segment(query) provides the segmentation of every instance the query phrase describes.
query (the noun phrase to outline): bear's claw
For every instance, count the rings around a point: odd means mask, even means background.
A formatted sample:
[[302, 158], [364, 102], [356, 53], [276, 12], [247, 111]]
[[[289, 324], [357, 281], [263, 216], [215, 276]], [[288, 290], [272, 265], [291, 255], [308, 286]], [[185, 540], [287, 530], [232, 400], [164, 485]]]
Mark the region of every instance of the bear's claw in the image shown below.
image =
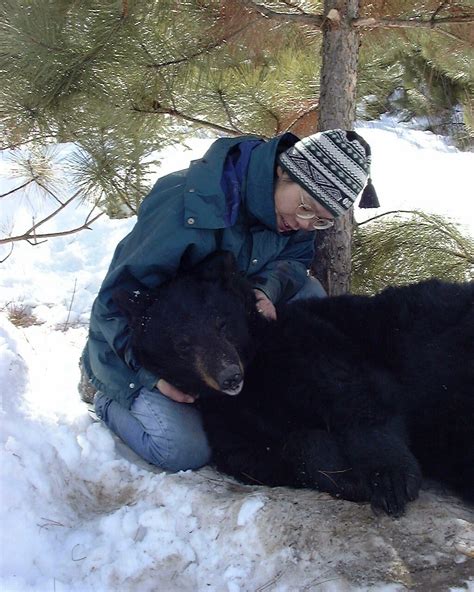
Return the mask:
[[403, 515], [408, 502], [415, 500], [418, 496], [421, 483], [421, 476], [419, 473], [409, 472], [405, 469], [395, 468], [389, 468], [374, 472], [370, 478], [370, 488], [372, 493], [370, 501], [373, 509], [376, 514], [382, 511], [394, 517], [399, 517]]

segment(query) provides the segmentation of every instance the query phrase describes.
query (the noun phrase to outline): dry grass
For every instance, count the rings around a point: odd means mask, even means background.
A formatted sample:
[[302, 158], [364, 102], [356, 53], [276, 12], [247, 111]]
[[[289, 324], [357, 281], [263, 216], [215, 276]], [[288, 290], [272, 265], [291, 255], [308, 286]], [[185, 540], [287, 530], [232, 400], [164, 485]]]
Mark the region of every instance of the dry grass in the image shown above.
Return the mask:
[[29, 327], [35, 325], [40, 325], [44, 323], [41, 321], [33, 314], [30, 306], [20, 303], [9, 303], [5, 305], [4, 309], [7, 313], [8, 318], [12, 324], [13, 324], [17, 327]]

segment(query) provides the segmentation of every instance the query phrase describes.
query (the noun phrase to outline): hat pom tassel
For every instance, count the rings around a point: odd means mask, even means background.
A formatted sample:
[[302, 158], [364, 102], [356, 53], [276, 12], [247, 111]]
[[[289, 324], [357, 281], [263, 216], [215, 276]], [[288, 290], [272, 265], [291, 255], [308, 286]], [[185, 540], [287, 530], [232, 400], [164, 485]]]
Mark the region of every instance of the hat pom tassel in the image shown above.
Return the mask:
[[362, 193], [359, 205], [360, 208], [376, 208], [380, 207], [380, 205], [377, 194], [373, 185], [370, 176], [367, 182], [367, 184]]

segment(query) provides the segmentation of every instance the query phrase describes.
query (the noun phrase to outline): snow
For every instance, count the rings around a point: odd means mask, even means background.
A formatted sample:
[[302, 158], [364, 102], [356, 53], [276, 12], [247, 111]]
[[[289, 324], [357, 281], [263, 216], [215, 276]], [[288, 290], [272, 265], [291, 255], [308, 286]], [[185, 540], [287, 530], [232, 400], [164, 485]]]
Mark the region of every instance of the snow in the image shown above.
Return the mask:
[[[472, 171], [474, 156], [473, 152], [460, 152], [440, 136], [430, 133], [411, 129], [395, 122], [393, 118], [384, 117], [381, 122], [365, 122], [358, 130], [371, 146], [373, 158], [373, 179], [381, 204], [380, 212], [396, 209], [408, 210], [419, 209], [429, 213], [440, 214], [460, 223], [465, 232], [474, 235], [474, 192], [472, 184]], [[372, 217], [374, 210], [360, 210], [356, 209], [356, 218], [360, 221]]]
[[253, 520], [255, 514], [265, 505], [266, 499], [261, 496], [257, 496], [253, 497], [250, 497], [243, 503], [238, 515], [237, 522], [237, 526], [244, 526]]
[[[209, 468], [168, 475], [140, 460], [99, 423], [91, 422], [75, 388], [79, 378], [77, 361], [86, 338], [89, 311], [118, 241], [131, 229], [134, 219], [110, 221], [104, 215], [88, 231], [50, 240], [36, 247], [17, 242], [12, 254], [0, 267], [0, 379], [2, 400], [0, 446], [0, 590], [10, 592], [203, 591], [218, 592], [319, 590], [327, 592], [368, 590], [393, 592], [406, 589], [431, 567], [451, 578], [442, 589], [466, 589], [468, 575], [474, 543], [472, 512], [442, 493], [425, 492], [400, 521], [373, 516], [367, 505], [347, 503], [316, 492], [243, 486]], [[463, 224], [474, 235], [472, 180], [474, 154], [459, 152], [440, 137], [382, 120], [361, 125], [359, 130], [373, 147], [373, 180], [384, 210], [417, 208], [448, 215]], [[25, 192], [0, 199], [0, 232], [20, 231], [53, 205]], [[212, 140], [190, 139], [190, 150], [175, 146], [162, 153], [157, 176], [186, 166], [190, 159], [200, 157]], [[71, 206], [47, 225], [48, 232], [82, 224], [89, 210], [84, 204]], [[7, 318], [7, 308], [22, 305], [41, 323], [21, 328], [13, 326]], [[8, 177], [9, 161], [0, 159], [1, 194], [19, 183]], [[357, 218], [372, 216], [374, 211], [357, 211]], [[0, 246], [0, 260], [8, 254], [10, 247]]]

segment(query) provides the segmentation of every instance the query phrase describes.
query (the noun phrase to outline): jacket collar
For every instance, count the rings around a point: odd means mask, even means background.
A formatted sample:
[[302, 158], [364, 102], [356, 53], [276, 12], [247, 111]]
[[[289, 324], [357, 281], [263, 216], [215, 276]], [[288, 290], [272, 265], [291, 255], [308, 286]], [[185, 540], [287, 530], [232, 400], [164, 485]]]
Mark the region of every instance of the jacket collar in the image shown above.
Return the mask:
[[[215, 141], [210, 147], [203, 158], [191, 162], [186, 178], [184, 193], [184, 226], [190, 228], [219, 229], [225, 227], [226, 200], [221, 183], [225, 160], [230, 150], [239, 143], [243, 141], [262, 139], [257, 136], [242, 136], [234, 138], [222, 138]], [[249, 214], [271, 229], [276, 230], [276, 217], [274, 207], [274, 169], [277, 154], [297, 142], [298, 138], [290, 132], [276, 137], [255, 147], [252, 152], [248, 169], [242, 184], [242, 200]]]
[[252, 152], [248, 169], [246, 181], [243, 194], [244, 198], [244, 202], [248, 212], [264, 225], [276, 231], [276, 217], [274, 199], [275, 169], [276, 155], [291, 146], [300, 139], [292, 133], [285, 133], [259, 145]]

